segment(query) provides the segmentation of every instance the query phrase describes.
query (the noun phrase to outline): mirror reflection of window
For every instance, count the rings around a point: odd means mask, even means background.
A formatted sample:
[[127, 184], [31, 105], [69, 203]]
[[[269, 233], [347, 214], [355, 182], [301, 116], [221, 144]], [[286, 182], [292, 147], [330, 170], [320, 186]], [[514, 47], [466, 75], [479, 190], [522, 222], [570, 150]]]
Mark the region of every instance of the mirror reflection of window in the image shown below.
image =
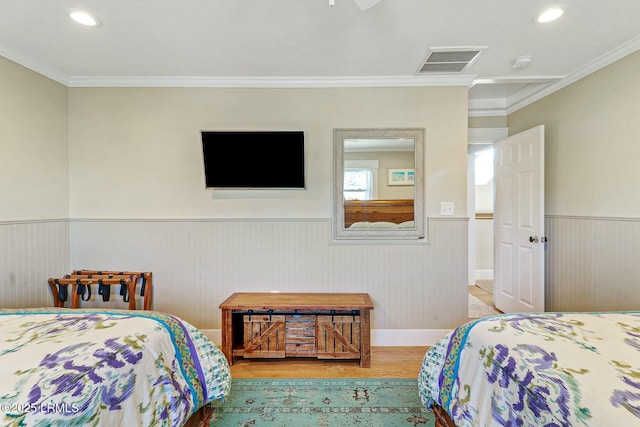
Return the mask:
[[346, 168], [344, 175], [344, 200], [372, 200], [374, 187], [373, 172], [371, 169], [356, 169]]
[[345, 160], [344, 165], [344, 171], [343, 194], [344, 200], [374, 200], [378, 198], [378, 174], [379, 162], [376, 160]]

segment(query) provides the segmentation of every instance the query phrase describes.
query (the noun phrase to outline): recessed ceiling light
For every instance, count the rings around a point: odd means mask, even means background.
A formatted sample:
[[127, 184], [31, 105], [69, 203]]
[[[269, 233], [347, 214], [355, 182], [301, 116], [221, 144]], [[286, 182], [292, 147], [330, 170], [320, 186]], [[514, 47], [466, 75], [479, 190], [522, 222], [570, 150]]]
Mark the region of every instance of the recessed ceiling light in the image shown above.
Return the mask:
[[537, 21], [537, 22], [541, 23], [545, 23], [553, 21], [557, 19], [561, 16], [562, 16], [564, 12], [562, 9], [556, 8], [552, 8], [545, 11], [538, 16]]
[[73, 20], [83, 25], [90, 26], [99, 26], [100, 22], [98, 19], [86, 12], [77, 11], [71, 13], [70, 16]]

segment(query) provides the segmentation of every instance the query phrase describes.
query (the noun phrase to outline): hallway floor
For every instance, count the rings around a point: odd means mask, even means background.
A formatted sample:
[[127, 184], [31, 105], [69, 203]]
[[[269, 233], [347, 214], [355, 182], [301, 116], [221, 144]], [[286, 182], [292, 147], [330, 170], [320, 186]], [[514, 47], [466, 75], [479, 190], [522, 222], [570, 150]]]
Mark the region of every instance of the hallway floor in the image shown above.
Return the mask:
[[469, 286], [469, 294], [473, 295], [477, 298], [481, 300], [483, 302], [488, 305], [493, 306], [493, 294], [477, 286]]

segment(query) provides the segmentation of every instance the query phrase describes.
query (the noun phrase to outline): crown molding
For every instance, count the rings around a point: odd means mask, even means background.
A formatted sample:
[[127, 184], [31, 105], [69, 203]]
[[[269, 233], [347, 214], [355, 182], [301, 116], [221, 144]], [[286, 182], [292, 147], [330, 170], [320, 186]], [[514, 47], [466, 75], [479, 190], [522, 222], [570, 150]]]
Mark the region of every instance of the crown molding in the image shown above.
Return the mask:
[[63, 73], [51, 67], [46, 66], [30, 60], [9, 50], [0, 47], [0, 55], [26, 68], [53, 80], [65, 86], [69, 87], [69, 78]]
[[36, 62], [10, 51], [0, 47], [0, 55], [16, 63], [68, 87], [78, 88], [85, 87], [155, 87], [220, 88], [328, 88], [351, 87], [399, 87], [460, 86], [469, 87], [477, 76], [471, 75], [399, 76], [295, 77], [224, 77], [176, 76], [69, 76], [56, 69]]
[[506, 116], [506, 109], [507, 107], [505, 98], [486, 98], [482, 99], [469, 99], [468, 104], [468, 117], [481, 117], [502, 116]]
[[535, 102], [559, 90], [564, 88], [577, 81], [621, 59], [630, 54], [640, 50], [640, 36], [627, 42], [615, 49], [597, 58], [593, 61], [581, 67], [564, 78], [524, 98], [510, 104], [506, 109], [506, 113], [510, 114]]
[[[329, 88], [352, 87], [396, 87], [459, 86], [472, 87], [477, 76], [469, 75], [395, 76], [299, 77], [245, 77], [241, 78], [227, 77], [185, 77], [175, 76], [143, 77], [127, 76], [121, 77], [69, 76], [57, 69], [38, 63], [0, 47], [0, 55], [16, 63], [68, 87], [157, 87], [226, 88]], [[537, 90], [529, 90], [523, 93], [515, 94], [508, 98], [484, 99], [469, 99], [468, 116], [473, 117], [505, 116], [525, 107], [611, 64], [640, 49], [640, 36], [627, 42], [562, 78], [555, 76], [556, 81]]]
[[430, 86], [460, 86], [469, 87], [476, 76], [467, 75], [459, 76], [382, 76], [330, 77], [234, 77], [118, 77], [85, 77], [81, 76], [69, 77], [68, 82], [68, 87], [170, 87], [219, 88], [328, 88], [351, 87], [407, 87]]

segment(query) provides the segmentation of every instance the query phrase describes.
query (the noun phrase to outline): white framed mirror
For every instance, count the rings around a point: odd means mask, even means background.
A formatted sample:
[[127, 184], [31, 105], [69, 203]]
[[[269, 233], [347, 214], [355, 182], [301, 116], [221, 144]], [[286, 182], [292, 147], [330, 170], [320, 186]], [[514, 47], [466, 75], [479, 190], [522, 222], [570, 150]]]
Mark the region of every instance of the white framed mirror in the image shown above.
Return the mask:
[[373, 128], [371, 129], [334, 129], [334, 209], [333, 226], [335, 239], [421, 239], [425, 237], [424, 198], [424, 150], [425, 130], [417, 128]]

